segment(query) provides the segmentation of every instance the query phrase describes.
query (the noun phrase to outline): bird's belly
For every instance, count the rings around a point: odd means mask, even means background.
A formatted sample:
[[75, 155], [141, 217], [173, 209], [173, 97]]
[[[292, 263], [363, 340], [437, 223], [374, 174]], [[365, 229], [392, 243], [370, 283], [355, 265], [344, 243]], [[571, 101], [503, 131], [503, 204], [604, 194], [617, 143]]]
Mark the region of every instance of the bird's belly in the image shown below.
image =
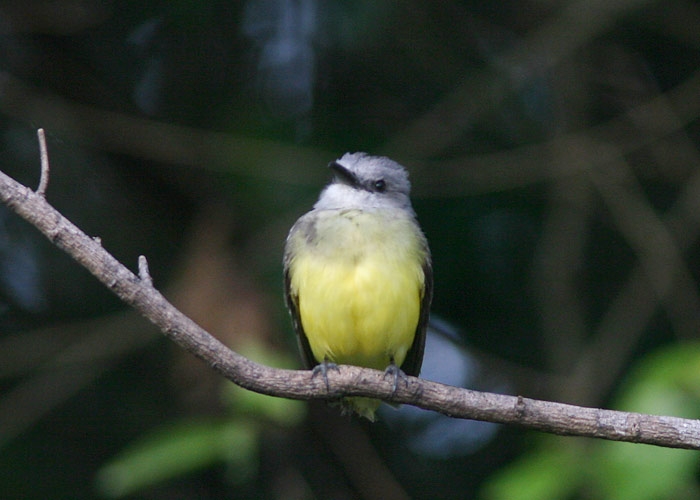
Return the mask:
[[327, 360], [332, 362], [383, 369], [389, 365], [392, 359], [397, 366], [401, 365], [413, 342], [420, 313], [420, 296], [423, 277], [421, 266], [407, 258], [394, 258], [381, 252], [373, 254], [369, 252], [356, 261], [315, 256], [297, 261], [294, 278], [299, 300], [299, 311], [302, 324], [314, 356], [320, 362]]

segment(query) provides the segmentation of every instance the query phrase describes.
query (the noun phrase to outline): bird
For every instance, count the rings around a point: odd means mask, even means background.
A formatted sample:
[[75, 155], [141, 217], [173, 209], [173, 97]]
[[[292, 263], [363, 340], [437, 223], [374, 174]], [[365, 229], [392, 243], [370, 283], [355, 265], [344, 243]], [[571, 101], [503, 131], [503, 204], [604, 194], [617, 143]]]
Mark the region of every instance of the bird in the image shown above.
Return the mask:
[[[315, 375], [321, 372], [328, 386], [327, 371], [343, 364], [382, 370], [394, 377], [394, 391], [399, 380], [407, 375], [419, 376], [423, 358], [427, 326], [433, 293], [433, 275], [431, 255], [427, 240], [419, 225], [409, 197], [411, 185], [405, 168], [390, 158], [359, 153], [347, 153], [328, 165], [334, 175], [310, 211], [300, 217], [289, 230], [283, 257], [285, 300], [292, 319], [303, 363]], [[344, 413], [355, 413], [372, 421], [381, 402], [375, 398], [347, 397], [339, 401]]]

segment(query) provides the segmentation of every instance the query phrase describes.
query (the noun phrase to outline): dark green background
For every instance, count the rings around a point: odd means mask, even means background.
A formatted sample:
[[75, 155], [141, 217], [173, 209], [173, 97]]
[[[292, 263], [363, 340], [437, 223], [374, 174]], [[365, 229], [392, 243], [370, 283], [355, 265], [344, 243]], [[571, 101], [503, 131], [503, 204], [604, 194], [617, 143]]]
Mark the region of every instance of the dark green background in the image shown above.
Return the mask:
[[[133, 270], [140, 254], [147, 255], [156, 285], [197, 321], [239, 351], [252, 343], [297, 364], [293, 334], [282, 301], [281, 254], [287, 229], [311, 205], [328, 177], [325, 164], [351, 150], [390, 155], [411, 171], [414, 206], [432, 247], [435, 273], [434, 313], [455, 328], [454, 348], [468, 353], [479, 366], [471, 387], [591, 406], [635, 405], [628, 384], [652, 384], [683, 364], [673, 357], [661, 372], [634, 371], [661, 349], [693, 344], [700, 330], [699, 229], [700, 4], [695, 1], [517, 1], [504, 2], [194, 1], [0, 1], [0, 169], [32, 187], [38, 183], [39, 163], [36, 128], [45, 127], [52, 166], [48, 200]], [[374, 425], [341, 417], [320, 405], [291, 425], [227, 404], [221, 394], [223, 381], [167, 341], [25, 223], [0, 206], [0, 495], [4, 498], [105, 498], [97, 473], [141, 438], [177, 422], [256, 422], [254, 454], [237, 460], [216, 459], [134, 492], [132, 498], [495, 498], [500, 473], [535, 456], [545, 439], [536, 433], [506, 427], [493, 434], [478, 427], [465, 432], [477, 443], [438, 458], [407, 446], [415, 429], [387, 418]], [[577, 449], [567, 490], [545, 498], [613, 498], [601, 478], [611, 471], [593, 442], [569, 438], [557, 446]], [[682, 375], [680, 412], [696, 418], [699, 371]], [[669, 498], [700, 498], [693, 458], [684, 479], [663, 487]]]

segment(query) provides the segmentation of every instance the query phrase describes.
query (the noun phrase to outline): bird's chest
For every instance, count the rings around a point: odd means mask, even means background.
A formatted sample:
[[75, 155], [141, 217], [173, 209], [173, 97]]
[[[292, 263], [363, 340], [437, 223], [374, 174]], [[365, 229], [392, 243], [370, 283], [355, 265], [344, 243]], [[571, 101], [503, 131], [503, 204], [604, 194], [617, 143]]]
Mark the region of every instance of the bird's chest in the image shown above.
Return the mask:
[[357, 211], [339, 211], [318, 218], [313, 225], [308, 227], [303, 244], [306, 248], [296, 254], [291, 286], [298, 297], [301, 320], [315, 358], [378, 368], [385, 368], [392, 357], [400, 364], [412, 342], [418, 320], [421, 288], [423, 284], [422, 259], [419, 233], [411, 222]]
[[321, 263], [326, 259], [331, 260], [337, 264], [345, 263], [354, 266], [360, 266], [368, 258], [375, 260], [390, 260], [398, 258], [404, 251], [409, 242], [409, 235], [405, 234], [407, 228], [397, 220], [389, 216], [378, 213], [368, 213], [356, 210], [342, 210], [333, 216], [322, 217], [317, 220], [312, 237], [308, 239], [308, 248]]

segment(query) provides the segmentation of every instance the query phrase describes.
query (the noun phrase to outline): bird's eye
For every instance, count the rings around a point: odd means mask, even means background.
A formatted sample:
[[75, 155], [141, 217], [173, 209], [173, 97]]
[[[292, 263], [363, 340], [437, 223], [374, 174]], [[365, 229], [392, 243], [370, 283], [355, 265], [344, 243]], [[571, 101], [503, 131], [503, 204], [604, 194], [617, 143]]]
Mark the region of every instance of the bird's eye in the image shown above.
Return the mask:
[[380, 179], [374, 182], [374, 189], [378, 192], [384, 192], [386, 188], [386, 182], [382, 179]]

